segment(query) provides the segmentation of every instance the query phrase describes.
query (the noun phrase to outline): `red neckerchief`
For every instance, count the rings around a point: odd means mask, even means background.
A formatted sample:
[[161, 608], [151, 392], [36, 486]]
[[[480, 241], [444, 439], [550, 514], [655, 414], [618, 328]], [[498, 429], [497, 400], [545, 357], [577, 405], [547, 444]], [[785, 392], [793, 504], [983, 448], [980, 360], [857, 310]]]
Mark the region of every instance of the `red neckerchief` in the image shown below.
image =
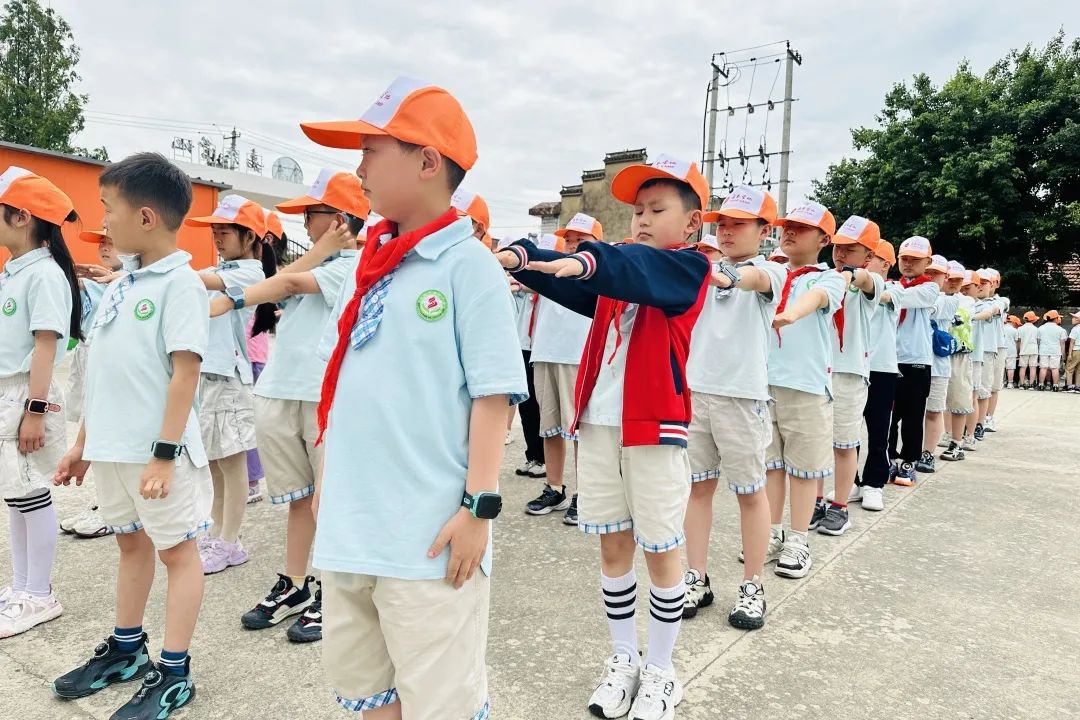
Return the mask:
[[539, 294], [535, 293], [531, 297], [532, 308], [531, 306], [530, 318], [528, 328], [528, 337], [532, 339], [536, 321], [538, 304]]
[[[365, 244], [356, 271], [356, 289], [352, 298], [345, 307], [338, 323], [338, 342], [330, 359], [323, 380], [317, 414], [319, 434], [316, 443], [320, 444], [326, 429], [330, 410], [333, 403], [342, 362], [350, 343], [351, 333], [359, 315], [362, 299], [371, 287], [387, 274], [397, 268], [404, 256], [426, 237], [450, 225], [458, 219], [457, 211], [450, 209], [435, 220], [424, 226], [399, 236], [393, 237], [398, 231], [397, 225], [388, 220], [383, 220], [369, 230], [368, 236], [373, 239]], [[378, 239], [388, 233], [394, 238], [390, 241], [381, 244]]]
[[[785, 308], [792, 290], [793, 283], [798, 278], [809, 273], [822, 272], [822, 269], [812, 265], [808, 265], [795, 270], [788, 269], [788, 273], [783, 286], [779, 303], [774, 314], [779, 314], [783, 312]], [[778, 346], [782, 345], [782, 341], [779, 329], [775, 330], [778, 340]]]
[[[933, 281], [925, 274], [915, 278], [910, 279], [905, 276], [900, 277], [900, 283], [903, 288], [913, 287]], [[902, 308], [900, 312], [898, 324], [903, 324], [907, 312], [906, 308]]]

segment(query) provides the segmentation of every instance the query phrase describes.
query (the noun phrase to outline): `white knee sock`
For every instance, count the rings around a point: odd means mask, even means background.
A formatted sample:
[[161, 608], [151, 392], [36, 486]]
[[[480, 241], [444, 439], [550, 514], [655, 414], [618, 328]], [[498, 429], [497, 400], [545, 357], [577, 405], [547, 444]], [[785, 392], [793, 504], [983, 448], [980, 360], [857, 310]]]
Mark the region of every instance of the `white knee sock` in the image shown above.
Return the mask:
[[602, 593], [605, 605], [614, 653], [624, 653], [630, 655], [633, 662], [637, 663], [638, 655], [637, 634], [635, 620], [636, 590], [636, 574], [632, 568], [629, 574], [616, 578], [610, 578], [601, 574]]
[[27, 539], [26, 526], [23, 516], [13, 504], [18, 501], [12, 499], [5, 499], [5, 503], [9, 505], [10, 535], [10, 550], [13, 576], [12, 581], [12, 589], [16, 591], [25, 591], [27, 570], [26, 563], [26, 549]]
[[667, 670], [672, 668], [672, 654], [680, 629], [685, 599], [685, 585], [680, 582], [677, 586], [670, 588], [652, 587], [650, 593], [650, 613], [648, 647], [646, 663]]
[[25, 591], [34, 596], [47, 596], [51, 591], [51, 577], [55, 556], [57, 541], [57, 520], [49, 489], [44, 489], [14, 501], [22, 518], [25, 530]]

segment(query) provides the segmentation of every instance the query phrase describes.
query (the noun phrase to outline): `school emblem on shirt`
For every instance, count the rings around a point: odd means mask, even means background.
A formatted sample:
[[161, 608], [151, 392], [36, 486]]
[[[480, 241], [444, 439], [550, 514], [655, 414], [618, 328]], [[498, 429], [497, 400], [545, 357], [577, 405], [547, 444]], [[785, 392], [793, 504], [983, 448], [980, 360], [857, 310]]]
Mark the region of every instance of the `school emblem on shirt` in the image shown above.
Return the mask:
[[2, 311], [4, 315], [9, 317], [14, 315], [17, 309], [17, 304], [15, 298], [8, 298], [8, 300], [4, 303], [2, 307]]
[[150, 299], [142, 299], [135, 304], [134, 311], [135, 318], [139, 320], [146, 320], [153, 316], [156, 310], [155, 304]]
[[446, 313], [448, 309], [448, 302], [446, 297], [442, 292], [432, 289], [423, 292], [419, 294], [416, 304], [416, 309], [418, 314], [422, 319], [432, 322], [441, 319]]

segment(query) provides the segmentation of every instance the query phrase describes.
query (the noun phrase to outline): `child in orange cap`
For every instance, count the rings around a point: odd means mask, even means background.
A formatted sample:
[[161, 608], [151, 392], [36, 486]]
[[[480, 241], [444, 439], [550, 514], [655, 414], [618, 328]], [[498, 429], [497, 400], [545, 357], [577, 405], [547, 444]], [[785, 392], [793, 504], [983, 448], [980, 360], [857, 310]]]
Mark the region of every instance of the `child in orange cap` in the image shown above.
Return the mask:
[[915, 484], [917, 477], [915, 465], [922, 456], [926, 401], [930, 391], [933, 356], [931, 322], [935, 305], [942, 289], [924, 273], [932, 261], [932, 249], [928, 239], [915, 235], [901, 243], [898, 255], [901, 274], [900, 285], [906, 290], [897, 328], [897, 344], [898, 364], [901, 376], [897, 384], [890, 438], [890, 456], [896, 462], [895, 477], [900, 484]]
[[1038, 326], [1036, 324], [1039, 315], [1029, 309], [1023, 316], [1024, 323], [1018, 328], [1020, 380], [1021, 386], [1026, 390], [1033, 390], [1037, 382], [1039, 346]]
[[995, 415], [1000, 392], [1004, 385], [1005, 370], [1007, 351], [1005, 328], [1007, 324], [1006, 315], [1012, 303], [1009, 298], [1000, 294], [1001, 278], [1001, 273], [992, 268], [987, 268], [991, 275], [991, 294], [990, 299], [999, 306], [1001, 313], [993, 319], [991, 325], [993, 338], [996, 342], [997, 348], [993, 358], [994, 364], [992, 370], [991, 393], [984, 425], [986, 432], [996, 432]]
[[1004, 329], [1006, 358], [1005, 363], [1005, 388], [1018, 388], [1018, 329], [1021, 323], [1020, 319], [1014, 315], [1007, 315]]
[[[612, 181], [612, 196], [633, 207], [633, 245], [611, 246], [601, 242], [583, 242], [574, 255], [541, 250], [523, 239], [497, 256], [518, 280], [577, 312], [594, 317], [576, 385], [576, 418], [570, 429], [580, 435], [579, 529], [601, 537], [602, 588], [614, 652], [588, 704], [593, 714], [612, 719], [627, 714], [643, 720], [671, 719], [683, 692], [671, 661], [683, 613], [686, 594], [678, 548], [685, 540], [683, 526], [691, 473], [686, 451], [691, 405], [685, 365], [692, 331], [709, 288], [710, 264], [702, 253], [683, 249], [689, 237], [700, 229], [709, 186], [694, 163], [661, 154], [653, 164], [625, 167]], [[651, 578], [649, 644], [643, 668], [639, 662], [635, 620], [637, 584], [633, 561], [637, 545], [645, 551]]]
[[0, 408], [0, 494], [9, 511], [12, 582], [0, 588], [0, 638], [14, 636], [62, 615], [63, 609], [52, 588], [51, 579], [56, 547], [57, 523], [50, 490], [50, 476], [64, 452], [66, 442], [64, 396], [54, 378], [54, 368], [62, 362], [69, 339], [84, 339], [80, 325], [82, 312], [75, 267], [61, 232], [62, 223], [77, 220], [71, 199], [47, 179], [13, 165], [0, 175], [0, 245], [11, 254], [0, 274]]
[[212, 318], [246, 306], [274, 303], [281, 307], [275, 342], [265, 369], [254, 385], [255, 429], [258, 446], [264, 450], [267, 488], [272, 505], [288, 505], [284, 565], [266, 598], [240, 618], [247, 629], [265, 629], [298, 615], [285, 634], [292, 642], [310, 642], [322, 639], [322, 598], [319, 583], [307, 571], [316, 526], [312, 506], [316, 475], [324, 450], [314, 445], [318, 430], [316, 409], [327, 362], [318, 355], [318, 345], [333, 308], [340, 302], [346, 279], [356, 268], [358, 235], [363, 229], [371, 208], [355, 173], [323, 169], [305, 195], [276, 205], [278, 212], [302, 216], [311, 242], [310, 250], [273, 276], [244, 289], [241, 304], [226, 296], [217, 297], [209, 304]]
[[302, 124], [304, 131], [319, 144], [364, 150], [358, 173], [373, 210], [385, 219], [371, 228], [355, 274], [345, 281], [343, 308], [321, 392], [318, 421], [325, 445], [313, 563], [322, 571], [324, 604], [323, 667], [340, 704], [369, 718], [464, 719], [489, 717], [486, 658], [491, 561], [491, 524], [503, 505], [497, 491], [508, 403], [523, 400], [527, 382], [522, 364], [508, 361], [519, 349], [506, 277], [488, 249], [475, 241], [473, 222], [450, 207], [451, 197], [477, 159], [475, 134], [462, 106], [444, 89], [405, 77], [396, 79], [358, 121]]
[[[947, 391], [952, 372], [951, 367], [952, 348], [946, 348], [944, 343], [935, 343], [932, 363], [930, 392], [927, 399], [923, 435], [923, 448], [921, 456], [915, 465], [917, 472], [932, 473], [936, 472], [935, 459], [935, 450], [945, 431], [944, 414], [947, 408]], [[931, 324], [934, 333], [948, 333], [954, 321], [960, 302], [960, 296], [946, 289], [949, 272], [948, 260], [942, 255], [934, 255], [926, 273], [942, 290], [935, 304]], [[903, 479], [897, 478], [898, 484], [902, 483]], [[950, 354], [941, 354], [947, 349]]]
[[719, 246], [719, 242], [716, 235], [710, 234], [706, 234], [701, 239], [694, 247], [699, 251], [706, 255], [710, 262], [715, 263], [721, 262], [723, 255], [720, 250]]
[[[254, 379], [247, 347], [247, 321], [254, 312], [256, 319], [252, 335], [272, 330], [276, 322], [276, 308], [269, 303], [233, 315], [211, 319], [209, 344], [201, 368], [199, 395], [200, 425], [214, 483], [213, 524], [210, 534], [200, 539], [200, 553], [205, 574], [213, 574], [247, 562], [249, 555], [241, 543], [241, 529], [248, 497], [247, 452], [256, 446], [252, 387]], [[243, 289], [276, 273], [276, 263], [271, 246], [265, 244], [266, 222], [264, 208], [238, 195], [229, 194], [220, 200], [211, 216], [186, 218], [185, 226], [212, 228], [212, 236], [220, 261], [217, 266], [199, 273], [212, 299], [224, 296], [235, 298], [243, 297]]]
[[1061, 326], [1061, 315], [1055, 310], [1049, 310], [1043, 317], [1043, 324], [1038, 328], [1039, 351], [1039, 374], [1038, 389], [1045, 389], [1047, 380], [1051, 381], [1050, 389], [1057, 393], [1060, 389], [1059, 385], [1061, 360], [1065, 350], [1065, 342], [1068, 336]]
[[487, 203], [480, 195], [458, 188], [451, 197], [451, 205], [460, 215], [469, 217], [473, 224], [473, 235], [487, 246], [491, 246], [492, 240], [488, 232], [490, 224], [490, 215]]
[[765, 487], [765, 456], [770, 440], [767, 361], [772, 318], [787, 274], [782, 266], [765, 260], [758, 250], [778, 216], [775, 200], [762, 189], [745, 186], [734, 189], [716, 213], [705, 213], [706, 221], [716, 222], [716, 236], [706, 236], [701, 245], [718, 247], [724, 260], [713, 267], [723, 280], [707, 297], [691, 339], [686, 379], [692, 392], [693, 413], [687, 442], [692, 484], [685, 524], [688, 570], [684, 579], [688, 590], [683, 618], [692, 617], [714, 600], [707, 569], [714, 495], [721, 475], [738, 500], [744, 573], [727, 620], [734, 628], [757, 629], [763, 626], [766, 604], [762, 577], [767, 560], [776, 561], [782, 544], [778, 537], [772, 544], [773, 554], [769, 557], [770, 516]]
[[996, 326], [1003, 312], [1003, 306], [993, 298], [993, 274], [989, 269], [981, 268], [974, 273], [978, 281], [977, 299], [973, 316], [973, 378], [977, 404], [973, 436], [977, 442], [985, 439], [986, 428], [985, 424], [988, 413], [996, 364], [997, 345]]
[[1066, 344], [1066, 363], [1065, 382], [1066, 390], [1072, 392], [1080, 392], [1080, 312], [1071, 313], [1072, 323]]
[[[577, 493], [568, 496], [565, 486], [567, 442], [573, 442], [576, 475], [577, 435], [569, 430], [574, 419], [574, 390], [579, 367], [592, 320], [541, 295], [537, 298], [531, 356], [537, 400], [540, 410], [540, 434], [543, 439], [547, 481], [540, 495], [526, 504], [526, 514], [541, 516], [556, 511], [564, 511], [563, 523], [570, 526], [577, 525], [578, 513]], [[574, 254], [582, 241], [595, 242], [604, 240], [600, 222], [585, 213], [577, 213], [565, 226], [553, 233], [564, 253]]]
[[939, 447], [945, 448], [939, 459], [950, 461], [957, 461], [965, 459], [964, 430], [969, 415], [974, 412], [971, 352], [973, 348], [971, 316], [974, 312], [975, 299], [964, 293], [965, 276], [970, 274], [959, 262], [950, 261], [944, 291], [946, 297], [955, 298], [956, 306], [953, 318], [941, 318], [945, 328], [955, 340], [955, 351], [950, 357], [950, 373], [946, 390], [945, 408], [948, 413], [947, 427], [938, 443]]

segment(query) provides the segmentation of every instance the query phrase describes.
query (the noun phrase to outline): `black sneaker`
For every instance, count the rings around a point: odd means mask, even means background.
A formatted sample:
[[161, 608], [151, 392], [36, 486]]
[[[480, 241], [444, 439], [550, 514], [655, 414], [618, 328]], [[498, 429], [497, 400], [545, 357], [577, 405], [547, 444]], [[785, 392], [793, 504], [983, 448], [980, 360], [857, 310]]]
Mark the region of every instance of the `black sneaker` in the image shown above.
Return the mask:
[[899, 470], [899, 459], [890, 460], [889, 469], [888, 482], [890, 483], [894, 482], [897, 474]]
[[322, 640], [322, 605], [321, 582], [316, 580], [316, 588], [314, 599], [299, 618], [288, 629], [287, 636], [290, 641], [298, 643], [308, 643]]
[[563, 524], [570, 526], [578, 526], [578, 495], [575, 493], [572, 497], [570, 505], [567, 509], [563, 519]]
[[527, 504], [526, 509], [526, 513], [533, 515], [546, 515], [554, 511], [562, 511], [569, 508], [571, 501], [566, 497], [565, 490], [558, 492], [553, 489], [550, 485], [545, 485], [544, 489], [541, 495]]
[[959, 443], [954, 441], [950, 443], [948, 448], [941, 454], [940, 459], [947, 461], [956, 461], [963, 460], [965, 456], [964, 452]]
[[729, 624], [737, 628], [750, 630], [763, 628], [766, 608], [764, 589], [759, 579], [755, 576], [754, 580], [746, 580], [740, 585], [736, 602], [728, 617]]
[[144, 632], [139, 648], [132, 652], [122, 652], [117, 646], [115, 638], [111, 635], [95, 648], [93, 657], [82, 666], [63, 675], [53, 681], [53, 692], [59, 697], [65, 699], [75, 699], [89, 696], [113, 684], [140, 679], [149, 672], [152, 666], [147, 645], [148, 636]]
[[979, 441], [983, 441], [985, 437], [985, 429], [983, 423], [977, 423], [974, 432], [974, 436], [975, 440]]
[[935, 473], [935, 460], [933, 454], [927, 451], [923, 451], [919, 460], [915, 464], [915, 469], [920, 472], [931, 473]]
[[824, 517], [817, 526], [817, 531], [820, 533], [835, 536], [842, 535], [850, 526], [849, 514], [848, 509], [833, 505], [830, 505], [827, 509]]
[[165, 720], [173, 711], [185, 706], [193, 700], [195, 695], [195, 688], [190, 675], [190, 657], [186, 661], [183, 675], [174, 675], [156, 665], [144, 676], [142, 686], [131, 699], [111, 716], [110, 720]]
[[691, 569], [684, 574], [684, 583], [686, 588], [683, 615], [683, 620], [695, 617], [699, 609], [711, 605], [715, 598], [710, 586], [710, 582], [707, 574], [703, 580], [698, 572]]
[[815, 503], [814, 511], [808, 527], [809, 530], [815, 530], [825, 518], [829, 505], [822, 499], [818, 499]]
[[312, 602], [309, 584], [315, 580], [310, 576], [306, 577], [303, 588], [297, 588], [289, 576], [278, 574], [279, 579], [270, 592], [257, 606], [243, 615], [241, 621], [245, 628], [253, 630], [270, 628], [287, 618], [303, 612]]

